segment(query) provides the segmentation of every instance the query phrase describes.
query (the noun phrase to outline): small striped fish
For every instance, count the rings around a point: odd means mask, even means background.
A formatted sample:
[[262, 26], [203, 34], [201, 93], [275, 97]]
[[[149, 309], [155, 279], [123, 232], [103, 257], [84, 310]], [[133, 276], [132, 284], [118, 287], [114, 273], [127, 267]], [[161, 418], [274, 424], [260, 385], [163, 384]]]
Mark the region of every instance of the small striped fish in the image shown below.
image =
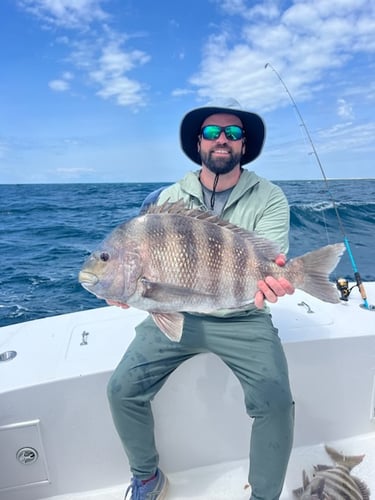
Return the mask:
[[364, 455], [354, 456], [345, 456], [326, 445], [325, 449], [334, 462], [334, 466], [319, 465], [315, 466], [312, 480], [310, 481], [305, 471], [303, 471], [303, 487], [297, 489], [293, 492], [296, 497], [302, 500], [370, 500], [370, 492], [366, 484], [359, 479], [351, 475], [351, 469], [363, 461]]
[[98, 297], [132, 306], [150, 312], [157, 325], [171, 340], [180, 341], [184, 317], [182, 312], [213, 314], [221, 310], [235, 310], [249, 308], [253, 302], [258, 280], [267, 276], [284, 277], [295, 286], [325, 301], [334, 303], [339, 302], [337, 290], [328, 280], [329, 273], [335, 268], [346, 247], [341, 243], [327, 246], [290, 261], [282, 268], [273, 262], [279, 251], [275, 244], [268, 240], [224, 221], [208, 212], [186, 209], [182, 202], [151, 207], [148, 212], [122, 224], [114, 230], [84, 264], [78, 279], [86, 289]]

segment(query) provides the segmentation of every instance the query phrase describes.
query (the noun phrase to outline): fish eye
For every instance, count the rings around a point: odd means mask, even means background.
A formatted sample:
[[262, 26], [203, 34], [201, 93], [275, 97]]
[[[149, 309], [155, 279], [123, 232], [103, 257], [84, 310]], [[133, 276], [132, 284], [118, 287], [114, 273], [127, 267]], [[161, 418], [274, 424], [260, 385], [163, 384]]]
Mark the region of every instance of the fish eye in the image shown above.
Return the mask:
[[107, 262], [110, 258], [110, 256], [108, 252], [101, 252], [99, 257], [102, 262]]

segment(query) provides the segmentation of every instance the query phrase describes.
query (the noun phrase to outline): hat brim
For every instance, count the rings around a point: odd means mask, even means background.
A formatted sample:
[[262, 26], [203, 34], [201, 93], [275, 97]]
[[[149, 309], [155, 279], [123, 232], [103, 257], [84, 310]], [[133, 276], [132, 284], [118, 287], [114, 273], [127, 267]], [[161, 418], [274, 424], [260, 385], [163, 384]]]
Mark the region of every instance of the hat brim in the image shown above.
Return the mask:
[[187, 156], [194, 162], [201, 165], [201, 160], [197, 145], [202, 123], [208, 117], [213, 114], [217, 114], [221, 113], [232, 114], [238, 117], [242, 122], [246, 137], [246, 150], [241, 159], [241, 165], [249, 163], [259, 156], [263, 146], [265, 137], [265, 126], [261, 117], [254, 113], [236, 109], [212, 106], [203, 107], [195, 109], [187, 113], [182, 120], [180, 128], [180, 140], [182, 149]]

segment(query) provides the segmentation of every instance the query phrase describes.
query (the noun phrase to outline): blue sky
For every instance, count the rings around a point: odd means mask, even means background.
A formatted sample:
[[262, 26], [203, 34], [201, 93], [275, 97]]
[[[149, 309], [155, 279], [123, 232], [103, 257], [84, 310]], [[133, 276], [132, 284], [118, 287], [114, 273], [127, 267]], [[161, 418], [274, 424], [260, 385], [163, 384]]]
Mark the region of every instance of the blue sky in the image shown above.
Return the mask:
[[297, 104], [310, 133], [327, 177], [331, 178], [374, 177], [375, 129], [375, 4], [372, 0], [305, 0], [299, 1], [205, 0], [175, 1], [131, 0], [0, 0], [0, 183], [174, 181], [195, 166], [180, 151], [178, 133], [180, 121], [185, 112], [220, 96], [235, 97], [245, 108], [259, 113], [267, 124], [267, 138], [261, 157], [248, 166], [269, 179], [313, 179], [322, 176], [299, 119], [283, 86], [267, 62], [280, 74]]

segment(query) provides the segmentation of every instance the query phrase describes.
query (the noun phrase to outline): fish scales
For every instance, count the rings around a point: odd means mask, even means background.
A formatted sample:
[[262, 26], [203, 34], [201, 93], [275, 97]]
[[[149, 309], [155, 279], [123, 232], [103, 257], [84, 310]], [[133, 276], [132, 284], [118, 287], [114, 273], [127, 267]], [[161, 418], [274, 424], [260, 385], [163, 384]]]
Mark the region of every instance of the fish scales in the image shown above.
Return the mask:
[[211, 224], [204, 224], [202, 227], [202, 238], [204, 242], [204, 249], [202, 257], [202, 267], [204, 270], [200, 277], [201, 281], [206, 281], [209, 291], [222, 297], [226, 294], [228, 302], [235, 303], [233, 300], [234, 277], [233, 270], [233, 256], [231, 250], [234, 247], [233, 234], [228, 231], [224, 231], [218, 226]]
[[146, 215], [142, 238], [148, 243], [145, 246], [145, 255], [143, 267], [144, 274], [151, 279], [156, 278], [161, 282], [172, 284], [187, 288], [192, 286], [195, 287], [199, 286], [197, 271], [201, 263], [201, 259], [200, 252], [203, 248], [197, 246], [197, 241], [199, 238], [198, 231], [193, 232], [191, 226], [190, 221], [185, 221], [178, 217], [171, 218], [155, 214], [150, 216]]
[[275, 244], [265, 238], [220, 219], [209, 212], [185, 208], [182, 202], [151, 207], [148, 212], [122, 224], [112, 232], [85, 262], [79, 275], [80, 282], [89, 291], [102, 298], [149, 311], [157, 324], [168, 337], [176, 341], [180, 339], [183, 327], [183, 312], [213, 314], [227, 310], [241, 310], [251, 307], [257, 288], [257, 282], [267, 276], [286, 277], [294, 286], [328, 302], [339, 302], [338, 292], [328, 278], [329, 273], [334, 269], [345, 249], [345, 245], [341, 243], [326, 246], [291, 260], [283, 267], [277, 266], [274, 261], [279, 252]]
[[[180, 216], [168, 217], [160, 215], [146, 218], [144, 234], [149, 235], [150, 241], [147, 251], [145, 272], [157, 272], [160, 281], [174, 284], [189, 288], [196, 288], [204, 293], [213, 294], [225, 294], [230, 302], [229, 296], [233, 297], [233, 304], [238, 298], [238, 293], [245, 294], [252, 285], [254, 280], [244, 279], [243, 274], [249, 265], [247, 259], [248, 251], [242, 239], [234, 233], [219, 226], [209, 223], [196, 226], [194, 219]], [[245, 285], [246, 281], [248, 285], [247, 290]]]
[[224, 234], [216, 229], [213, 225], [202, 225], [200, 237], [201, 237], [203, 242], [201, 261], [202, 266], [201, 268], [205, 270], [201, 275], [201, 279], [205, 279], [207, 274], [207, 281], [206, 281], [208, 288], [212, 293], [216, 293], [220, 292], [220, 285], [225, 279], [225, 272], [224, 268], [225, 264], [224, 248], [226, 243]]
[[[170, 283], [180, 282], [184, 286], [188, 287], [193, 285], [193, 275], [189, 276], [186, 270], [187, 249], [181, 236], [176, 228], [172, 228], [169, 220], [157, 215], [154, 217], [145, 217], [145, 225], [142, 227], [143, 233], [142, 237], [146, 243], [144, 246], [145, 257], [144, 272], [150, 279], [157, 279], [161, 282]], [[193, 255], [191, 258], [193, 264]]]

